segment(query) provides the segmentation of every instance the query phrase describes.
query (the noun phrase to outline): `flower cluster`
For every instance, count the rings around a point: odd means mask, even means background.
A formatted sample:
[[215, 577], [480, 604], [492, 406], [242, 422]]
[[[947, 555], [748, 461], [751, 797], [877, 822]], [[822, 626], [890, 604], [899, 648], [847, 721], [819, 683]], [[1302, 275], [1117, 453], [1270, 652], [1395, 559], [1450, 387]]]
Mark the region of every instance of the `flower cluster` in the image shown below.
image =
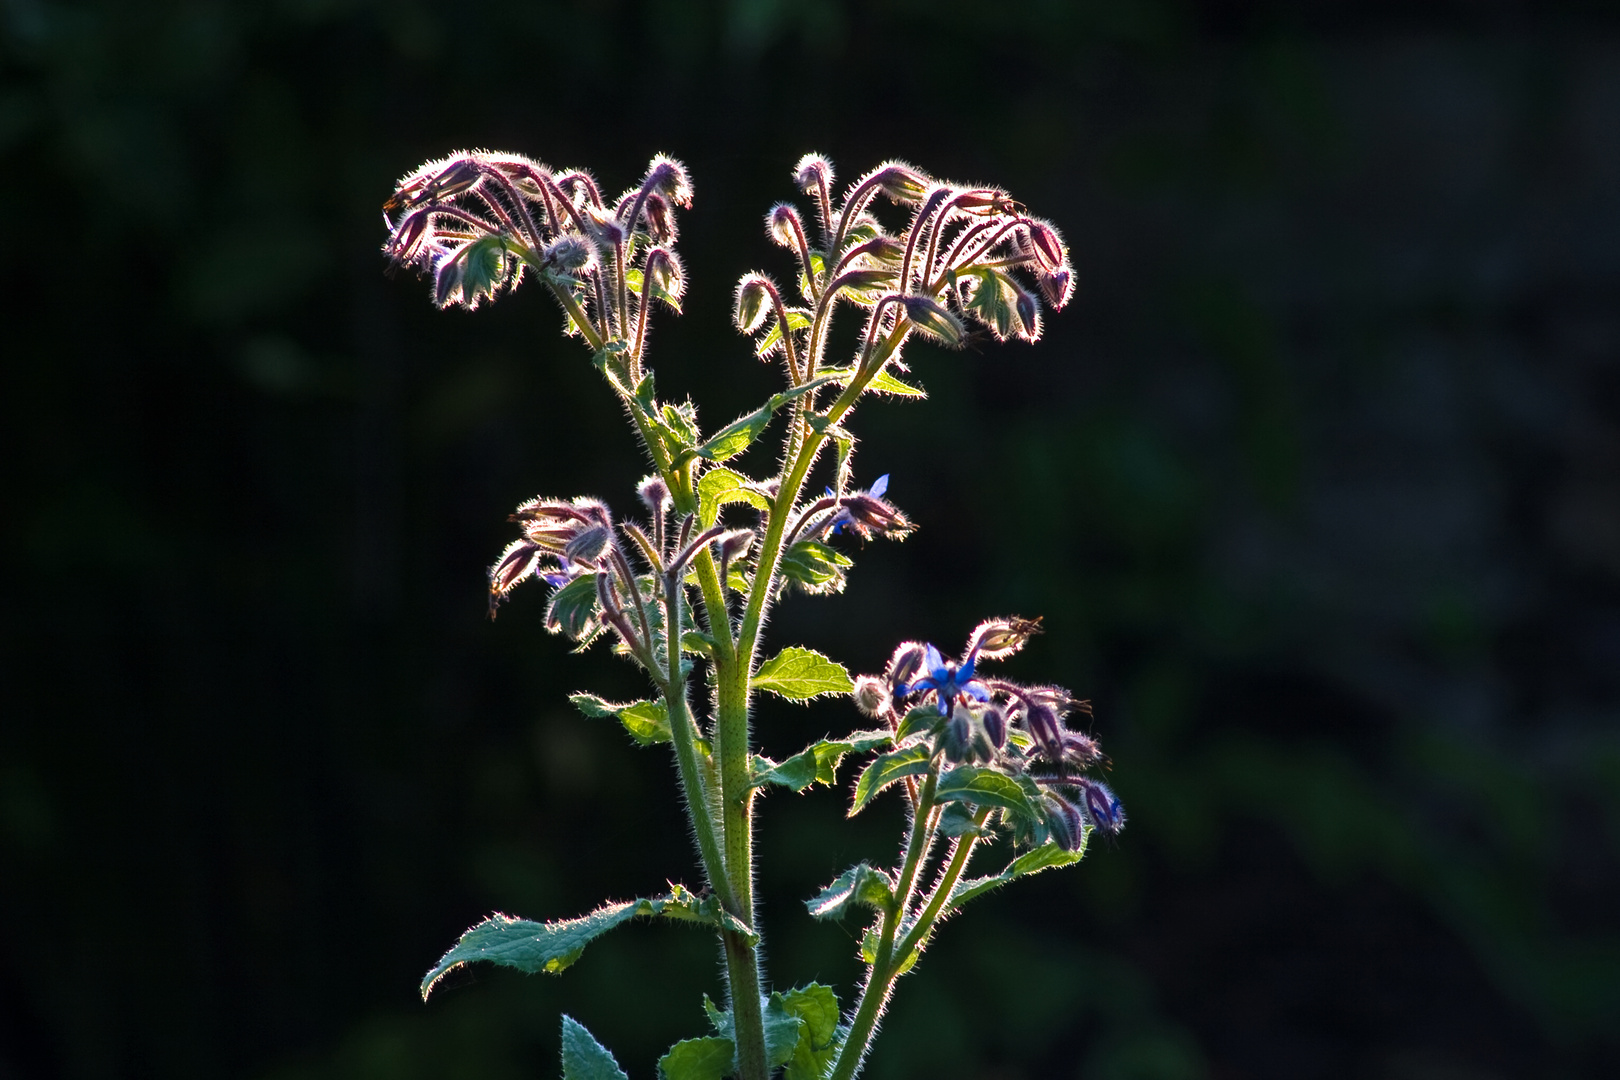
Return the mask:
[[933, 643], [905, 642], [896, 649], [883, 676], [860, 676], [852, 693], [858, 707], [869, 716], [889, 722], [898, 744], [918, 735], [932, 739], [935, 750], [951, 763], [983, 765], [1035, 785], [1047, 834], [1067, 851], [1079, 847], [1087, 825], [1111, 836], [1120, 832], [1126, 817], [1110, 787], [1085, 773], [1107, 763], [1094, 738], [1068, 728], [1063, 720], [1072, 710], [1090, 714], [1090, 702], [1075, 700], [1065, 688], [1048, 685], [1029, 686], [980, 674], [980, 662], [1003, 659], [1019, 651], [1040, 628], [1038, 621], [1011, 617], [988, 620], [975, 629], [960, 660], [947, 659]]
[[[1035, 342], [1041, 334], [1041, 300], [1059, 310], [1073, 292], [1073, 274], [1062, 238], [1052, 223], [1031, 216], [1002, 189], [942, 182], [904, 163], [888, 162], [860, 177], [837, 204], [832, 198], [833, 168], [825, 158], [812, 154], [801, 160], [794, 174], [799, 187], [812, 198], [819, 227], [819, 239], [813, 243], [798, 209], [779, 202], [766, 217], [769, 238], [794, 253], [799, 263], [799, 293], [807, 307], [791, 306], [779, 285], [764, 273], [749, 273], [738, 282], [734, 318], [743, 333], [759, 334], [755, 348], [762, 359], [782, 354], [795, 382], [811, 377], [820, 365], [826, 337], [818, 332], [830, 307], [842, 299], [868, 311], [861, 363], [880, 351], [880, 343], [914, 328], [945, 345], [958, 346], [968, 339], [964, 319], [977, 322], [998, 341], [1013, 337]], [[889, 233], [869, 209], [878, 196], [912, 211], [904, 230]]]
[[471, 308], [520, 282], [525, 267], [543, 277], [564, 302], [570, 332], [584, 332], [596, 346], [614, 340], [643, 340], [651, 302], [659, 299], [678, 311], [685, 275], [672, 247], [677, 235], [675, 208], [689, 208], [693, 193], [684, 166], [669, 157], [654, 157], [642, 182], [608, 203], [590, 174], [578, 168], [556, 172], [534, 160], [515, 154], [468, 151], [430, 162], [399, 181], [383, 209], [389, 235], [383, 250], [391, 261], [432, 276], [434, 301], [441, 307], [459, 303]]

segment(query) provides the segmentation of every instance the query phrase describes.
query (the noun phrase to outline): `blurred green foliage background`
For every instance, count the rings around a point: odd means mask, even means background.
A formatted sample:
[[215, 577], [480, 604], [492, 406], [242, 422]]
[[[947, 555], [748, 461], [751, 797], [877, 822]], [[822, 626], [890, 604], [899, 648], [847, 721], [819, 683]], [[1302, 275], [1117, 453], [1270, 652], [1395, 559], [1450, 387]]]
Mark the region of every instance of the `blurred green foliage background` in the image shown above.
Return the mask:
[[[655, 150], [685, 159], [698, 189], [683, 229], [689, 313], [657, 331], [660, 388], [729, 418], [774, 384], [726, 320], [739, 273], [788, 267], [761, 227], [804, 150], [827, 152], [848, 178], [894, 155], [951, 178], [996, 182], [1067, 231], [1081, 287], [1039, 346], [908, 354], [932, 400], [866, 405], [857, 477], [892, 473], [891, 495], [923, 528], [906, 546], [865, 549], [845, 596], [789, 602], [771, 629], [872, 671], [902, 637], [953, 645], [986, 614], [1044, 615], [1049, 632], [1005, 670], [1090, 695], [1131, 823], [1116, 848], [978, 903], [902, 985], [869, 1075], [1010, 1078], [1598, 1077], [1620, 1073], [1620, 18], [1598, 4], [888, 0], [75, 2], [6, 0], [0, 7], [0, 194], [8, 211], [0, 397], [0, 1078], [334, 1080], [551, 1076], [559, 1011], [581, 1018], [640, 1077], [669, 1042], [701, 1030], [698, 993], [720, 988], [716, 951], [702, 934], [652, 925], [618, 931], [560, 979], [475, 970], [422, 1005], [416, 981], [459, 931], [493, 909], [547, 919], [696, 877], [667, 760], [567, 708], [566, 692], [634, 693], [631, 671], [542, 634], [538, 589], [485, 620], [484, 576], [523, 497], [595, 493], [629, 509], [641, 464], [608, 396], [544, 295], [525, 289], [476, 314], [433, 311], [423, 282], [383, 276], [379, 206], [396, 177], [455, 147], [488, 146], [591, 167], [612, 191], [632, 182]], [[843, 822], [844, 791], [764, 800], [761, 884], [774, 980], [855, 982], [855, 927], [812, 925], [799, 902], [855, 859], [889, 855], [898, 806]], [[761, 703], [757, 731], [771, 754], [857, 724], [846, 706]]]

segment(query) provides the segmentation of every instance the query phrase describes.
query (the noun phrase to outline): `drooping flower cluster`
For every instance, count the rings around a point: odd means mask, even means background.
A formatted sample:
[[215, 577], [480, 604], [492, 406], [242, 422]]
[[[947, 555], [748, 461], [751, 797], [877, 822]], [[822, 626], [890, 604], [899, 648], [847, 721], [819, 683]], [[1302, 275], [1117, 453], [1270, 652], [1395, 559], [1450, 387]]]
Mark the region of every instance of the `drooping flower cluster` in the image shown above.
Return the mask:
[[460, 303], [470, 308], [518, 284], [526, 267], [557, 289], [568, 313], [570, 332], [586, 332], [598, 345], [613, 340], [642, 342], [651, 301], [660, 300], [678, 310], [685, 277], [673, 247], [677, 232], [675, 210], [691, 205], [692, 191], [684, 166], [671, 158], [655, 156], [642, 183], [609, 203], [588, 171], [577, 169], [559, 171], [517, 154], [466, 151], [427, 164], [400, 180], [383, 210], [389, 236], [383, 250], [393, 262], [433, 276], [435, 302], [442, 307]]
[[[836, 205], [832, 199], [833, 168], [825, 158], [812, 154], [802, 159], [794, 173], [799, 188], [812, 198], [819, 227], [818, 239], [813, 243], [798, 209], [784, 202], [772, 208], [765, 221], [770, 239], [793, 252], [799, 264], [798, 292], [808, 307], [792, 306], [777, 283], [763, 273], [746, 274], [737, 286], [734, 318], [741, 332], [759, 335], [755, 348], [762, 359], [781, 353], [795, 382], [811, 377], [821, 364], [826, 335], [818, 333], [826, 309], [842, 299], [868, 311], [862, 361], [886, 338], [915, 329], [944, 344], [958, 346], [968, 338], [964, 320], [977, 322], [999, 341], [1014, 337], [1033, 342], [1041, 335], [1041, 300], [1060, 310], [1073, 292], [1073, 274], [1061, 236], [1050, 222], [1031, 216], [1002, 189], [942, 182], [904, 163], [888, 162], [860, 177]], [[905, 230], [890, 234], [869, 210], [877, 195], [912, 211]]]
[[975, 629], [960, 660], [947, 659], [933, 643], [905, 642], [896, 649], [883, 675], [857, 678], [853, 694], [857, 706], [869, 716], [889, 722], [898, 744], [925, 737], [948, 762], [986, 766], [1035, 785], [1047, 834], [1066, 850], [1074, 850], [1082, 842], [1086, 825], [1113, 836], [1124, 826], [1125, 814], [1109, 786], [1085, 774], [1107, 762], [1094, 738], [1068, 728], [1063, 719], [1073, 710], [1090, 714], [1090, 702], [1076, 700], [1065, 688], [1049, 685], [1026, 685], [981, 674], [979, 664], [1012, 656], [1040, 629], [1038, 621], [1013, 617], [988, 620]]

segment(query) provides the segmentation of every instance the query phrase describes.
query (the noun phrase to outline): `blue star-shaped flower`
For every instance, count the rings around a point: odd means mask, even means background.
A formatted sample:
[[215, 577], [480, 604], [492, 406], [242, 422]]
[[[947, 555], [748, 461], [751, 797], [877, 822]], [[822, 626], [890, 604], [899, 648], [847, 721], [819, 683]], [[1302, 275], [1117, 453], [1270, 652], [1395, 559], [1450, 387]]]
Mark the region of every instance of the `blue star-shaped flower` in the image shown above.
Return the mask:
[[964, 695], [982, 703], [990, 699], [989, 689], [973, 678], [976, 655], [971, 651], [962, 663], [944, 659], [938, 649], [932, 644], [926, 644], [922, 667], [927, 672], [924, 676], [897, 690], [897, 695], [904, 696], [919, 692], [936, 694], [938, 710], [941, 715], [948, 715], [957, 700]]

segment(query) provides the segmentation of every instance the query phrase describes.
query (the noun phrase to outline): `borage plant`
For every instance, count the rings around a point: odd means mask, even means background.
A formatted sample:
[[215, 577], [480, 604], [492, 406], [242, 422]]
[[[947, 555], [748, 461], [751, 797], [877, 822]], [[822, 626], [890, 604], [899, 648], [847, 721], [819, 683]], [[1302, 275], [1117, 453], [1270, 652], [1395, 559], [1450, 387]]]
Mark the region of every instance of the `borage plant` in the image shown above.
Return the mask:
[[[693, 404], [660, 401], [647, 359], [648, 323], [660, 303], [678, 312], [686, 274], [675, 252], [677, 211], [690, 205], [693, 189], [681, 163], [658, 156], [639, 185], [611, 200], [585, 170], [554, 170], [519, 155], [471, 152], [432, 162], [402, 180], [386, 205], [389, 259], [431, 276], [436, 304], [475, 307], [531, 275], [553, 294], [632, 423], [654, 471], [639, 483], [640, 517], [628, 521], [594, 498], [529, 500], [510, 515], [519, 533], [489, 570], [491, 612], [517, 585], [537, 577], [550, 589], [545, 626], [585, 646], [601, 637], [646, 673], [654, 696], [622, 705], [585, 693], [570, 698], [589, 717], [614, 717], [642, 744], [671, 743], [707, 887], [606, 904], [581, 918], [539, 923], [495, 915], [467, 931], [423, 979], [424, 997], [451, 968], [481, 959], [531, 972], [566, 969], [595, 937], [639, 915], [709, 924], [722, 942], [728, 1008], [704, 1001], [714, 1033], [676, 1043], [658, 1064], [666, 1080], [765, 1079], [780, 1067], [789, 1080], [847, 1080], [858, 1072], [897, 978], [912, 968], [941, 921], [973, 899], [1019, 876], [1080, 860], [1092, 830], [1114, 835], [1125, 820], [1111, 789], [1088, 774], [1105, 762], [1094, 740], [1065, 726], [1066, 714], [1090, 709], [1061, 688], [992, 678], [983, 666], [1015, 654], [1038, 629], [1037, 621], [997, 617], [975, 628], [958, 660], [925, 643], [901, 643], [882, 674], [856, 677], [817, 651], [793, 646], [766, 657], [760, 637], [770, 606], [791, 591], [839, 592], [852, 562], [837, 537], [903, 537], [913, 525], [886, 497], [886, 477], [856, 487], [849, 419], [862, 395], [924, 396], [901, 378], [903, 346], [915, 334], [949, 347], [963, 344], [970, 319], [999, 341], [1040, 337], [1042, 301], [1061, 309], [1073, 288], [1066, 250], [1056, 229], [995, 188], [944, 183], [897, 162], [869, 171], [835, 203], [832, 165], [814, 154], [800, 161], [794, 178], [815, 209], [815, 240], [795, 206], [781, 202], [766, 215], [768, 236], [797, 257], [797, 296], [759, 272], [743, 276], [735, 292], [735, 321], [762, 359], [779, 359], [786, 385], [758, 408], [706, 434]], [[874, 913], [859, 947], [868, 972], [855, 1008], [844, 1014], [832, 989], [818, 984], [766, 993], [754, 883], [753, 802], [761, 788], [833, 784], [844, 757], [869, 757], [854, 786], [851, 815], [894, 786], [910, 810], [894, 866], [856, 865], [807, 903], [811, 916], [831, 920], [865, 907]], [[752, 700], [760, 690], [793, 701], [844, 693], [875, 726], [819, 741], [779, 763], [752, 752]], [[564, 1078], [624, 1077], [611, 1055], [573, 1020], [563, 1017]], [[779, 470], [761, 480], [726, 464], [763, 436], [778, 413], [786, 413]], [[826, 364], [829, 325], [841, 302], [864, 314], [864, 330], [848, 365]], [[871, 211], [879, 195], [908, 214], [903, 230], [890, 232]], [[694, 715], [689, 688], [699, 665], [707, 668], [708, 717]], [[975, 854], [1002, 851], [997, 873], [966, 877]], [[826, 494], [804, 494], [813, 467], [826, 463]]]

